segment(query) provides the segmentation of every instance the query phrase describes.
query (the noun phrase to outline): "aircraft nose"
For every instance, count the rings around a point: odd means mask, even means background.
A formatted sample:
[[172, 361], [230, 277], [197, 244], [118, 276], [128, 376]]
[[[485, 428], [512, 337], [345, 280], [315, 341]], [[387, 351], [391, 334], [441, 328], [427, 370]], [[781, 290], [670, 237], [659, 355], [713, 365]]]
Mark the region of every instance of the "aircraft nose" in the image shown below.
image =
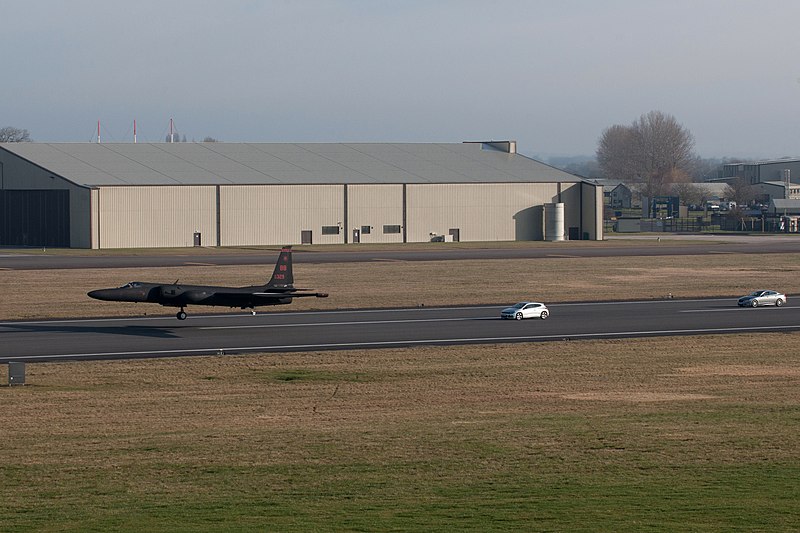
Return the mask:
[[110, 297], [110, 292], [112, 292], [107, 289], [102, 289], [98, 290], [94, 290], [87, 293], [88, 296], [94, 299], [103, 300], [108, 300]]

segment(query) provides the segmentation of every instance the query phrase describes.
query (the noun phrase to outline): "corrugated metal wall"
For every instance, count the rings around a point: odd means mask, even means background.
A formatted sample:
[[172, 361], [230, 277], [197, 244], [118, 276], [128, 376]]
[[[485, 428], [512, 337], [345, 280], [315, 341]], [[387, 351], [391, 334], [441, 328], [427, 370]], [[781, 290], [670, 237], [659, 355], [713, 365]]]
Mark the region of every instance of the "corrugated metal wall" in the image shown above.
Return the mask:
[[[402, 227], [400, 233], [384, 232], [384, 226], [402, 226], [403, 222], [403, 184], [377, 185], [358, 185], [348, 185], [348, 223], [349, 227], [348, 242], [355, 242], [352, 230], [358, 230], [360, 243], [382, 243], [403, 242]], [[365, 228], [369, 228], [369, 233], [363, 232]]]
[[[567, 183], [504, 183], [499, 184], [406, 184], [388, 184], [209, 186], [103, 187], [92, 192], [91, 230], [92, 246], [103, 248], [154, 247], [186, 247], [194, 245], [194, 232], [201, 232], [203, 245], [235, 246], [301, 244], [303, 231], [310, 233], [313, 244], [353, 243], [353, 230], [358, 229], [360, 243], [403, 242], [404, 229], [408, 242], [428, 242], [433, 234], [446, 236], [456, 229], [461, 241], [543, 240], [543, 203], [565, 202], [565, 229], [570, 238], [602, 238], [602, 197], [593, 186]], [[369, 234], [361, 231], [364, 226], [370, 226]]]
[[543, 236], [543, 204], [558, 200], [558, 183], [505, 183], [497, 184], [407, 184], [407, 194], [408, 242], [430, 241], [431, 234], [448, 235], [451, 229], [458, 229], [460, 241], [527, 240], [541, 240]]
[[565, 204], [564, 211], [564, 225], [566, 237], [571, 240], [581, 240], [583, 231], [581, 217], [582, 213], [581, 196], [581, 188], [579, 183], [562, 183], [561, 201]]
[[215, 245], [216, 227], [216, 188], [212, 186], [157, 186], [153, 187], [101, 187], [97, 196], [99, 227], [98, 241], [100, 248], [177, 247], [193, 247], [195, 231], [201, 233], [202, 244]]
[[[313, 244], [344, 243], [344, 185], [259, 185], [255, 186], [220, 186], [220, 246], [300, 244], [302, 231], [311, 231]], [[322, 227], [339, 226], [339, 234], [322, 235]]]
[[603, 186], [595, 186], [584, 182], [581, 186], [583, 190], [583, 211], [582, 215], [584, 224], [584, 232], [587, 233], [590, 240], [603, 240], [603, 222], [602, 218], [604, 210], [603, 193]]
[[90, 193], [90, 211], [89, 215], [90, 221], [90, 245], [92, 249], [100, 249], [100, 218], [99, 203], [100, 189], [92, 189]]

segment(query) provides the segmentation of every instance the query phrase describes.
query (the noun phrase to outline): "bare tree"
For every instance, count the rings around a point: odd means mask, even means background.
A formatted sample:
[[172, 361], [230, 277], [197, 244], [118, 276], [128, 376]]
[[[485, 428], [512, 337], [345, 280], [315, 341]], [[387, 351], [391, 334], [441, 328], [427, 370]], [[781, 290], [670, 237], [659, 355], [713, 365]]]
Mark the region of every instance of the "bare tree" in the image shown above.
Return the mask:
[[28, 131], [29, 130], [12, 127], [4, 127], [0, 129], [0, 142], [33, 142]]
[[604, 130], [600, 140], [596, 154], [598, 163], [606, 178], [628, 181], [635, 181], [637, 172], [634, 160], [633, 149], [635, 142], [633, 138], [633, 131], [629, 126], [615, 125]]
[[680, 200], [683, 205], [699, 205], [703, 203], [704, 190], [693, 183], [689, 182], [678, 182], [673, 184], [672, 189], [671, 188], [673, 195], [679, 196]]
[[691, 165], [690, 175], [693, 182], [705, 182], [712, 178], [717, 178], [720, 174], [721, 165], [723, 160], [716, 158], [703, 158], [696, 156]]
[[694, 139], [691, 133], [672, 116], [658, 111], [652, 111], [643, 115], [629, 126], [614, 125], [604, 131], [599, 143], [597, 153], [598, 162], [608, 178], [616, 178], [640, 183], [638, 188], [644, 196], [651, 197], [668, 193], [671, 184], [675, 182], [686, 181], [696, 159], [693, 153]]
[[208, 136], [204, 138], [202, 142], [210, 143], [217, 142], [218, 142], [217, 139], [216, 139], [212, 137]]
[[747, 205], [755, 200], [757, 193], [756, 189], [743, 178], [737, 178], [726, 185], [724, 193], [726, 199], [734, 201], [740, 206]]

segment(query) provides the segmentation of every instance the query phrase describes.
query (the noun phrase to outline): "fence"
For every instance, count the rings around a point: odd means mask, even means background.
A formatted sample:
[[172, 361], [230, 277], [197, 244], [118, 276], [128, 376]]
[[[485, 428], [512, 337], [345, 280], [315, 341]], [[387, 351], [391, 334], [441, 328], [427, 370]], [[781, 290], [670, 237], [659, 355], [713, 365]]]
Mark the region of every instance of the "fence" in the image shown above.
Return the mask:
[[733, 217], [717, 215], [709, 217], [650, 219], [625, 220], [624, 226], [621, 221], [609, 220], [604, 221], [604, 228], [607, 233], [619, 232], [624, 233], [632, 232], [631, 228], [638, 220], [638, 231], [645, 232], [694, 233], [719, 231], [744, 232], [786, 232], [786, 226], [782, 230], [780, 218], [752, 217]]

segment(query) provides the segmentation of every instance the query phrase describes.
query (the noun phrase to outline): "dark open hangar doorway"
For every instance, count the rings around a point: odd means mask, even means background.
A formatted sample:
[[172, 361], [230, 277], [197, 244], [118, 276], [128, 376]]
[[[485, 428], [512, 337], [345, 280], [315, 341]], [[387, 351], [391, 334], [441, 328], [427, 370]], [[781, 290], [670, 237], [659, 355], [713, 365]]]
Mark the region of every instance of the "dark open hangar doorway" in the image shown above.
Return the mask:
[[70, 223], [69, 190], [11, 190], [1, 189], [0, 194], [0, 245], [7, 246], [70, 247]]

